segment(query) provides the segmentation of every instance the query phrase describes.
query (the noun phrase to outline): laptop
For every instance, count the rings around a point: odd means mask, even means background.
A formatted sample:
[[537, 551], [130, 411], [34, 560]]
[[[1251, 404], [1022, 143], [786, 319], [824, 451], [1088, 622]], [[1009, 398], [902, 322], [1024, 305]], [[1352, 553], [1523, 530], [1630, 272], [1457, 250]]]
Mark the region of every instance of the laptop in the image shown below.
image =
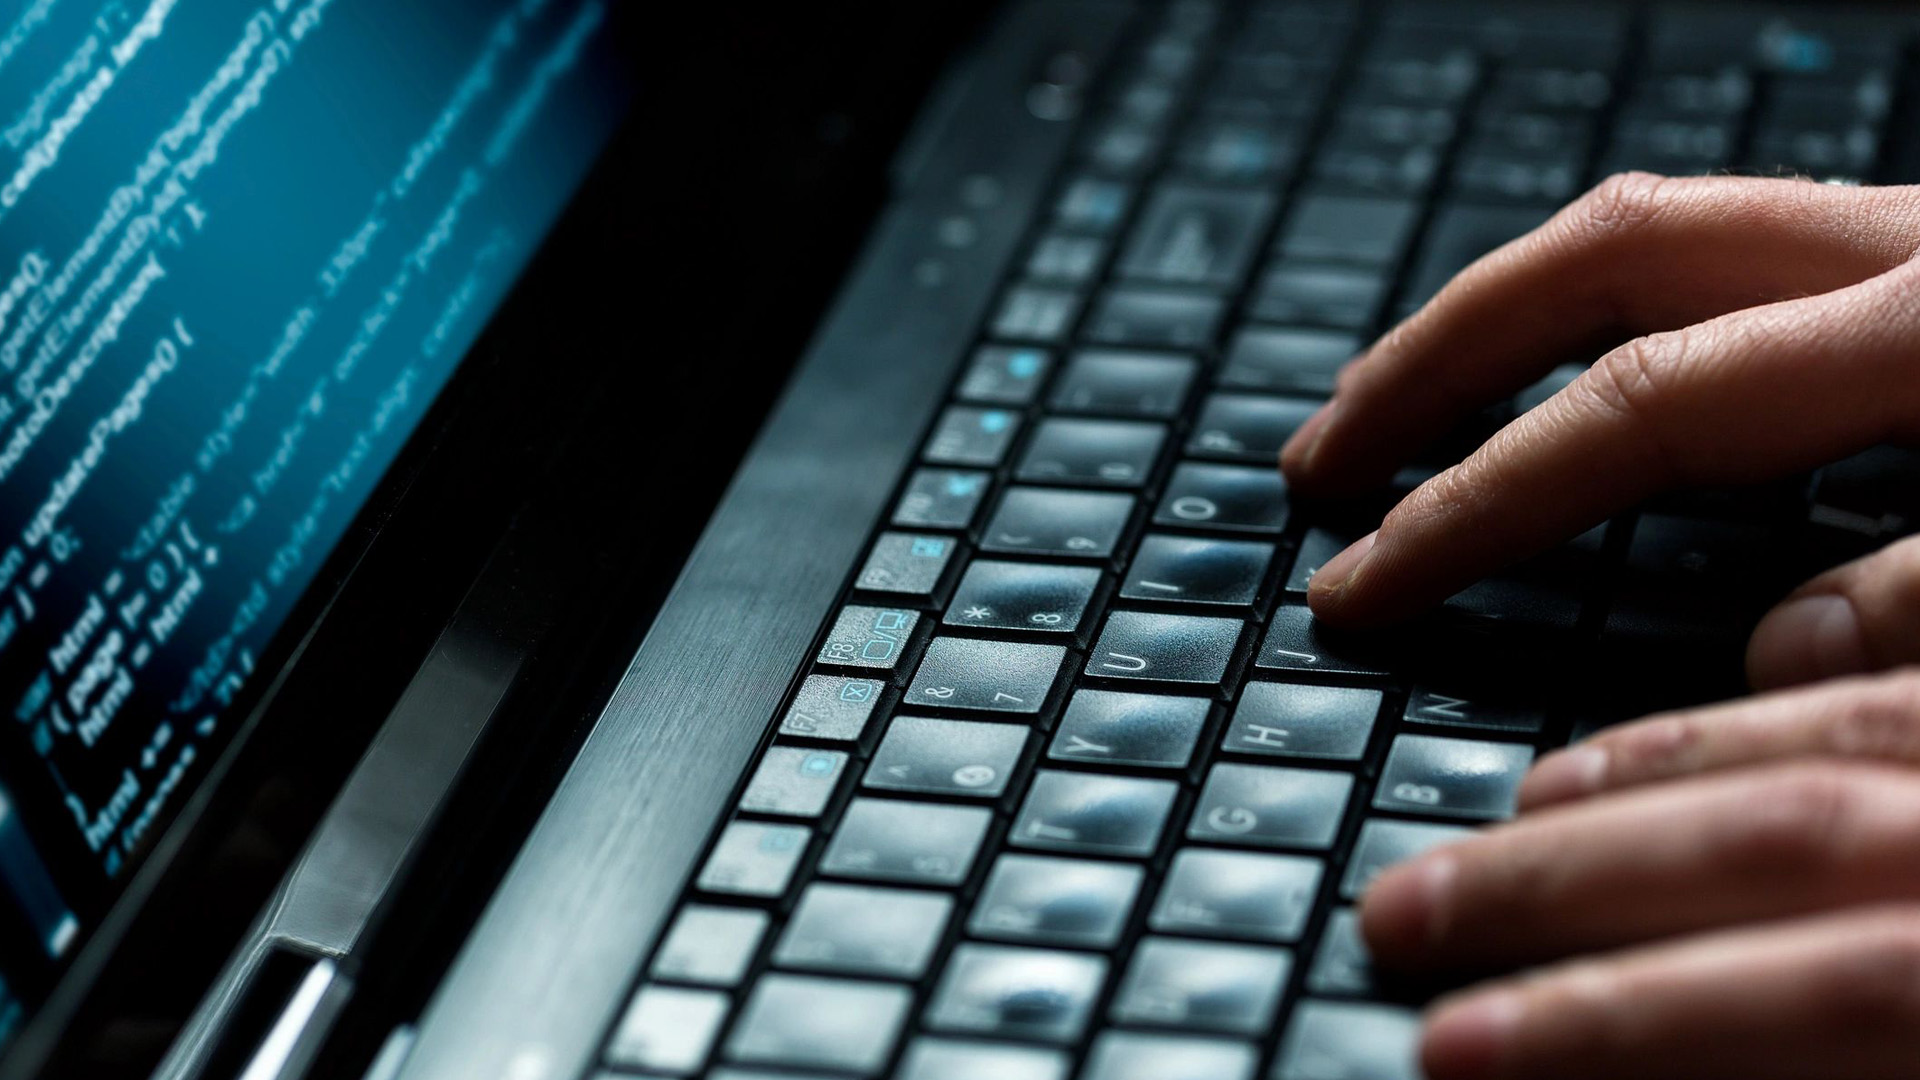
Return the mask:
[[1744, 634], [1798, 580], [1920, 528], [1916, 455], [1892, 446], [1757, 489], [1675, 492], [1462, 593], [1409, 628], [1347, 637], [1314, 624], [1304, 598], [1313, 571], [1414, 486], [1580, 373], [1573, 364], [1435, 446], [1382, 493], [1333, 505], [1290, 497], [1274, 456], [1356, 350], [1469, 264], [1612, 171], [1795, 173], [1838, 184], [1920, 180], [1918, 18], [1896, 6], [1261, 0], [1009, 0], [1005, 4], [666, 12], [600, 1], [18, 0], [0, 13], [0, 514], [0, 704], [0, 1077], [154, 1077], [166, 1080], [826, 1080], [1414, 1080], [1418, 1007], [1436, 991], [1370, 968], [1353, 905], [1380, 868], [1512, 814], [1518, 780], [1535, 757], [1616, 720], [1738, 693]]

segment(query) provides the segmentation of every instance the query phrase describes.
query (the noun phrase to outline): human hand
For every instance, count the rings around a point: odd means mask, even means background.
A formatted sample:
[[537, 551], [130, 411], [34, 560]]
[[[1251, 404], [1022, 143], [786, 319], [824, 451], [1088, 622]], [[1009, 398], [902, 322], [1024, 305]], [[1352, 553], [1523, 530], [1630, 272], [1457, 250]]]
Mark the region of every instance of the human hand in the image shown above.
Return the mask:
[[[1413, 614], [1504, 565], [1545, 550], [1666, 487], [1750, 481], [1818, 465], [1878, 443], [1920, 436], [1920, 188], [1843, 188], [1792, 180], [1674, 179], [1632, 173], [1609, 180], [1537, 231], [1479, 261], [1343, 372], [1337, 395], [1287, 444], [1281, 466], [1304, 494], [1339, 493], [1386, 480], [1408, 455], [1487, 403], [1524, 389], [1565, 359], [1611, 347], [1584, 377], [1498, 434], [1465, 462], [1421, 486], [1388, 515], [1381, 529], [1324, 566], [1315, 576], [1310, 599], [1317, 617], [1334, 625], [1374, 625]], [[1908, 543], [1825, 577], [1778, 608], [1757, 631], [1748, 658], [1754, 683], [1766, 688], [1920, 660], [1920, 546]]]
[[1547, 964], [1533, 973], [1483, 986], [1438, 1004], [1429, 1018], [1422, 1057], [1430, 1080], [1617, 1080], [1875, 1080], [1913, 1077], [1920, 1064], [1920, 765], [1920, 670], [1829, 682], [1632, 724], [1542, 760], [1525, 783], [1517, 822], [1388, 870], [1365, 896], [1361, 920], [1378, 964], [1421, 970]]

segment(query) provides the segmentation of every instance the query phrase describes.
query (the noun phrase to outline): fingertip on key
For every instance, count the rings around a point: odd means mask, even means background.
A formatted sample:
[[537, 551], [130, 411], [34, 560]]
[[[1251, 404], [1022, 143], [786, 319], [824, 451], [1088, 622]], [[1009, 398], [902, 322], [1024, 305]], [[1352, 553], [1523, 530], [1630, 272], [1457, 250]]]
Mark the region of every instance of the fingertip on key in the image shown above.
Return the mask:
[[1449, 853], [1431, 854], [1385, 871], [1368, 889], [1362, 899], [1360, 916], [1363, 933], [1373, 954], [1390, 965], [1419, 966], [1423, 957], [1444, 930], [1446, 905], [1459, 871], [1458, 860]]
[[1296, 485], [1308, 485], [1316, 478], [1319, 450], [1336, 408], [1336, 402], [1330, 401], [1314, 412], [1286, 442], [1280, 451], [1279, 466], [1290, 482]]
[[1379, 535], [1377, 530], [1348, 547], [1315, 571], [1309, 589], [1309, 602], [1317, 616], [1338, 618], [1342, 600], [1375, 547]]
[[1508, 990], [1494, 990], [1467, 994], [1439, 1002], [1428, 1015], [1421, 1051], [1422, 1068], [1428, 1080], [1491, 1080], [1499, 1075], [1499, 1065], [1523, 1017], [1524, 1005], [1518, 993]]

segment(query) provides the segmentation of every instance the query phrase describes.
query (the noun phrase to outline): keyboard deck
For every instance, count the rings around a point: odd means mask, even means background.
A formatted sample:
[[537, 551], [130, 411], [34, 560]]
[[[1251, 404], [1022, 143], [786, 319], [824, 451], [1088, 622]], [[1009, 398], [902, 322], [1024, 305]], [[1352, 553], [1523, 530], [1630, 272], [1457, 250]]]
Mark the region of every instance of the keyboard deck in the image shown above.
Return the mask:
[[[906, 1080], [1413, 1080], [1420, 989], [1374, 976], [1351, 906], [1379, 869], [1512, 813], [1518, 781], [1536, 755], [1608, 719], [1736, 689], [1738, 648], [1752, 620], [1808, 567], [1910, 528], [1906, 518], [1861, 502], [1869, 465], [1740, 493], [1703, 493], [1662, 501], [1463, 594], [1415, 627], [1385, 637], [1343, 638], [1314, 625], [1304, 597], [1313, 569], [1375, 524], [1395, 493], [1336, 507], [1293, 501], [1273, 462], [1354, 351], [1479, 255], [1534, 226], [1600, 176], [1617, 170], [1798, 172], [1845, 183], [1884, 180], [1907, 43], [1868, 16], [1767, 17], [1743, 5], [1676, 10], [1588, 6], [1180, 2], [1150, 11], [1080, 121], [1079, 147], [984, 327], [829, 626], [605, 1046], [608, 1076], [896, 1076]], [[1401, 492], [1579, 372], [1569, 368], [1487, 416], [1397, 481]]]

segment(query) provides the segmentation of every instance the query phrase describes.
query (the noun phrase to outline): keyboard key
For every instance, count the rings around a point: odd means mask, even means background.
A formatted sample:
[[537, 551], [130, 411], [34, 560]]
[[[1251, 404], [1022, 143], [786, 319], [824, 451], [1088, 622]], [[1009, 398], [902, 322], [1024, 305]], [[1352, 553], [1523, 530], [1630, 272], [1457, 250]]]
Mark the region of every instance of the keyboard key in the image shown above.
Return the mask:
[[1244, 626], [1241, 620], [1127, 611], [1113, 612], [1090, 654], [1085, 671], [1090, 675], [1168, 683], [1215, 685], [1223, 681]]
[[1301, 393], [1326, 396], [1333, 392], [1339, 371], [1358, 353], [1361, 343], [1357, 336], [1348, 331], [1251, 326], [1239, 331], [1230, 347], [1219, 382], [1222, 388]]
[[1015, 475], [1018, 480], [1128, 487], [1142, 486], [1157, 459], [1167, 431], [1162, 424], [1129, 421], [1052, 418], [1042, 422], [1028, 446]]
[[1162, 145], [1158, 127], [1132, 121], [1122, 117], [1115, 117], [1092, 128], [1082, 149], [1084, 159], [1099, 171], [1124, 176], [1136, 176], [1145, 172], [1158, 155]]
[[1190, 760], [1211, 707], [1206, 699], [1081, 689], [1075, 692], [1056, 731], [1047, 756], [1052, 759], [1116, 764], [1152, 768], [1184, 769]]
[[1443, 156], [1443, 148], [1418, 143], [1396, 145], [1377, 142], [1363, 137], [1346, 136], [1328, 140], [1314, 157], [1312, 175], [1317, 186], [1347, 190], [1359, 194], [1399, 197], [1425, 195], [1435, 186]]
[[1021, 419], [1019, 414], [1002, 409], [955, 406], [947, 409], [937, 422], [922, 457], [931, 464], [993, 467], [1001, 463], [1019, 430]]
[[1055, 208], [1055, 221], [1060, 227], [1072, 231], [1099, 234], [1110, 232], [1118, 226], [1125, 217], [1132, 200], [1132, 187], [1119, 180], [1082, 176], [1074, 179], [1065, 187]]
[[1307, 988], [1314, 994], [1367, 997], [1376, 993], [1370, 955], [1360, 930], [1358, 913], [1353, 908], [1343, 908], [1333, 912], [1324, 931], [1307, 978]]
[[991, 483], [991, 474], [981, 472], [935, 469], [920, 469], [914, 473], [892, 517], [893, 525], [905, 527], [964, 529], [971, 525]]
[[728, 997], [720, 992], [648, 985], [642, 987], [631, 1002], [614, 1034], [607, 1055], [609, 1063], [679, 1076], [695, 1073], [703, 1066], [731, 1006]]
[[1284, 262], [1270, 269], [1260, 282], [1249, 306], [1249, 318], [1262, 321], [1363, 331], [1373, 327], [1385, 303], [1389, 279], [1378, 270], [1345, 266]]
[[654, 978], [725, 987], [735, 985], [744, 977], [769, 926], [769, 915], [759, 910], [688, 904], [680, 910], [649, 968]]
[[1323, 528], [1313, 528], [1308, 530], [1302, 541], [1286, 584], [1286, 592], [1303, 596], [1307, 593], [1313, 573], [1365, 534], [1359, 532], [1335, 531]]
[[1531, 747], [1474, 740], [1407, 734], [1396, 737], [1387, 758], [1373, 803], [1376, 809], [1496, 821], [1514, 816], [1519, 785], [1534, 756]]
[[893, 532], [885, 532], [877, 539], [856, 580], [858, 588], [872, 592], [882, 592], [928, 601], [938, 588], [958, 545], [949, 537]]
[[858, 798], [852, 802], [821, 857], [820, 872], [831, 876], [932, 886], [955, 886], [966, 880], [993, 816], [986, 808]]
[[1109, 1013], [1114, 1021], [1253, 1036], [1263, 1033], [1270, 1024], [1291, 965], [1291, 953], [1282, 949], [1149, 937], [1142, 941], [1132, 956]]
[[1007, 289], [990, 324], [993, 336], [1002, 340], [1048, 343], [1058, 343], [1065, 340], [1078, 320], [1083, 301], [1082, 294], [1072, 289], [1021, 283]]
[[1100, 581], [1101, 571], [1090, 567], [1019, 563], [977, 559], [967, 570], [955, 592], [943, 621], [949, 625], [1070, 634], [1078, 629]]
[[1469, 827], [1375, 819], [1364, 822], [1351, 854], [1346, 873], [1341, 883], [1341, 898], [1356, 901], [1378, 874], [1394, 864], [1413, 858], [1431, 849], [1473, 835]]
[[1009, 490], [983, 535], [982, 546], [986, 551], [1099, 558], [1111, 557], [1132, 515], [1134, 501], [1131, 495], [1015, 487]]
[[735, 820], [726, 826], [697, 879], [698, 888], [708, 892], [771, 898], [784, 894], [808, 845], [812, 830], [796, 825], [781, 825]]
[[1506, 68], [1496, 73], [1480, 104], [1481, 110], [1489, 112], [1552, 112], [1593, 113], [1605, 107], [1613, 96], [1613, 82], [1606, 71], [1591, 68], [1550, 66], [1546, 67]]
[[1500, 201], [1558, 206], [1580, 193], [1585, 170], [1585, 150], [1550, 151], [1517, 149], [1489, 145], [1486, 139], [1477, 137], [1469, 142], [1455, 162], [1452, 188], [1459, 198], [1479, 201]]
[[773, 963], [784, 968], [832, 973], [913, 980], [924, 974], [952, 914], [953, 900], [946, 895], [919, 891], [817, 882], [806, 887], [773, 954]]
[[1419, 216], [1419, 203], [1410, 199], [1375, 198], [1321, 193], [1306, 195], [1298, 201], [1280, 238], [1279, 250], [1285, 257], [1317, 261], [1342, 261], [1385, 267], [1397, 265], [1413, 235]]
[[1318, 859], [1188, 847], [1177, 854], [1150, 917], [1149, 926], [1158, 931], [1286, 943], [1299, 940], [1316, 898], [1324, 869]]
[[1223, 297], [1151, 287], [1121, 285], [1106, 289], [1096, 300], [1082, 337], [1095, 343], [1153, 348], [1199, 348], [1210, 344], [1216, 336], [1227, 309]]
[[886, 687], [875, 680], [823, 675], [808, 676], [782, 722], [780, 734], [843, 742], [854, 742], [862, 739], [875, 705]]
[[1122, 257], [1119, 271], [1123, 276], [1172, 284], [1197, 285], [1225, 289], [1236, 285], [1244, 275], [1276, 204], [1274, 196], [1264, 191], [1211, 189], [1173, 183], [1155, 191]]
[[920, 618], [919, 612], [903, 609], [850, 605], [843, 608], [817, 658], [820, 663], [888, 671], [892, 670], [906, 649]]
[[1277, 469], [1185, 462], [1176, 468], [1154, 517], [1156, 524], [1268, 534], [1284, 532], [1289, 519], [1289, 503], [1286, 484]]
[[1223, 764], [1213, 766], [1186, 833], [1190, 839], [1250, 846], [1324, 849], [1332, 847], [1353, 788], [1353, 778], [1344, 772]]
[[1071, 1044], [1080, 1038], [1106, 977], [1106, 960], [1087, 954], [995, 945], [961, 944], [954, 951], [926, 1013], [926, 1023], [932, 1029]]
[[1098, 276], [1107, 251], [1107, 241], [1097, 237], [1053, 233], [1042, 237], [1035, 245], [1026, 262], [1026, 274], [1031, 279], [1075, 285], [1090, 285]]
[[1145, 874], [1140, 867], [1112, 863], [1011, 854], [999, 857], [975, 906], [969, 929], [974, 936], [1035, 944], [1091, 949], [1111, 949], [1124, 931]]
[[997, 346], [985, 346], [977, 350], [955, 394], [962, 400], [1011, 406], [1024, 406], [1037, 399], [1039, 390], [1053, 364], [1052, 354], [1042, 349]]
[[1423, 1074], [1418, 1064], [1420, 1020], [1412, 1010], [1307, 999], [1296, 1008], [1280, 1052], [1273, 1080], [1421, 1080]]
[[848, 759], [846, 752], [773, 745], [767, 750], [741, 797], [739, 806], [743, 811], [793, 817], [816, 818], [824, 811], [837, 788]]
[[1349, 96], [1365, 101], [1424, 105], [1460, 103], [1478, 82], [1482, 67], [1472, 47], [1457, 48], [1425, 31], [1413, 35], [1395, 34], [1390, 42], [1375, 42], [1375, 53], [1395, 53], [1394, 58], [1367, 63], [1357, 74]]
[[1145, 858], [1154, 852], [1179, 788], [1174, 782], [1045, 770], [1038, 772], [1009, 833], [1008, 843], [1014, 846], [1084, 854]]
[[1222, 750], [1249, 754], [1356, 761], [1364, 756], [1384, 695], [1376, 690], [1263, 682], [1246, 685], [1222, 742]]
[[1544, 727], [1545, 717], [1541, 711], [1529, 707], [1498, 704], [1452, 696], [1429, 689], [1415, 688], [1411, 695], [1403, 717], [1405, 722], [1528, 734], [1537, 733]]
[[1207, 399], [1187, 445], [1187, 453], [1194, 456], [1265, 465], [1274, 465], [1284, 444], [1318, 408], [1320, 403], [1312, 400], [1262, 395], [1220, 393]]
[[1681, 517], [1660, 513], [1644, 513], [1635, 524], [1625, 563], [1616, 581], [1605, 624], [1607, 638], [1631, 642], [1648, 651], [1697, 652], [1711, 641], [1743, 645], [1766, 607], [1790, 590], [1778, 552], [1783, 538], [1773, 525]]
[[1348, 676], [1377, 676], [1385, 674], [1382, 665], [1350, 637], [1321, 628], [1305, 605], [1283, 605], [1275, 611], [1267, 636], [1255, 661], [1258, 668]]
[[1451, 622], [1511, 636], [1548, 638], [1573, 633], [1582, 617], [1586, 596], [1599, 569], [1606, 531], [1603, 525], [1564, 546], [1475, 583], [1446, 601], [1442, 611]]
[[1084, 350], [1073, 358], [1050, 396], [1050, 405], [1055, 411], [1092, 413], [1166, 420], [1178, 414], [1199, 366], [1188, 357], [1158, 353], [1137, 353], [1108, 350]]
[[996, 798], [1004, 792], [1024, 750], [1028, 730], [1019, 725], [900, 716], [895, 718], [877, 749], [864, 780], [865, 787], [916, 793]]
[[1067, 653], [1063, 647], [942, 637], [935, 640], [929, 647], [903, 703], [983, 711], [1031, 714], [1040, 711]]
[[912, 993], [904, 986], [811, 976], [768, 974], [757, 982], [729, 1039], [727, 1056], [736, 1062], [846, 1071], [863, 1077], [877, 1074], [889, 1059], [912, 1002]]
[[1486, 254], [1546, 222], [1552, 211], [1521, 206], [1443, 205], [1429, 229], [1400, 302], [1400, 313], [1409, 313], [1425, 303], [1464, 268]]
[[1066, 1056], [1059, 1051], [1011, 1045], [921, 1037], [910, 1046], [897, 1077], [901, 1080], [1066, 1080], [1068, 1065]]
[[1241, 1042], [1104, 1030], [1094, 1044], [1081, 1080], [1252, 1080], [1258, 1055], [1252, 1045]]
[[1263, 184], [1277, 181], [1295, 167], [1304, 141], [1303, 132], [1282, 130], [1251, 116], [1202, 116], [1176, 150], [1175, 158], [1180, 171], [1192, 180], [1224, 184]]
[[1249, 607], [1257, 598], [1276, 549], [1270, 543], [1194, 538], [1166, 535], [1149, 535], [1142, 541], [1120, 592], [1122, 598], [1233, 607]]

